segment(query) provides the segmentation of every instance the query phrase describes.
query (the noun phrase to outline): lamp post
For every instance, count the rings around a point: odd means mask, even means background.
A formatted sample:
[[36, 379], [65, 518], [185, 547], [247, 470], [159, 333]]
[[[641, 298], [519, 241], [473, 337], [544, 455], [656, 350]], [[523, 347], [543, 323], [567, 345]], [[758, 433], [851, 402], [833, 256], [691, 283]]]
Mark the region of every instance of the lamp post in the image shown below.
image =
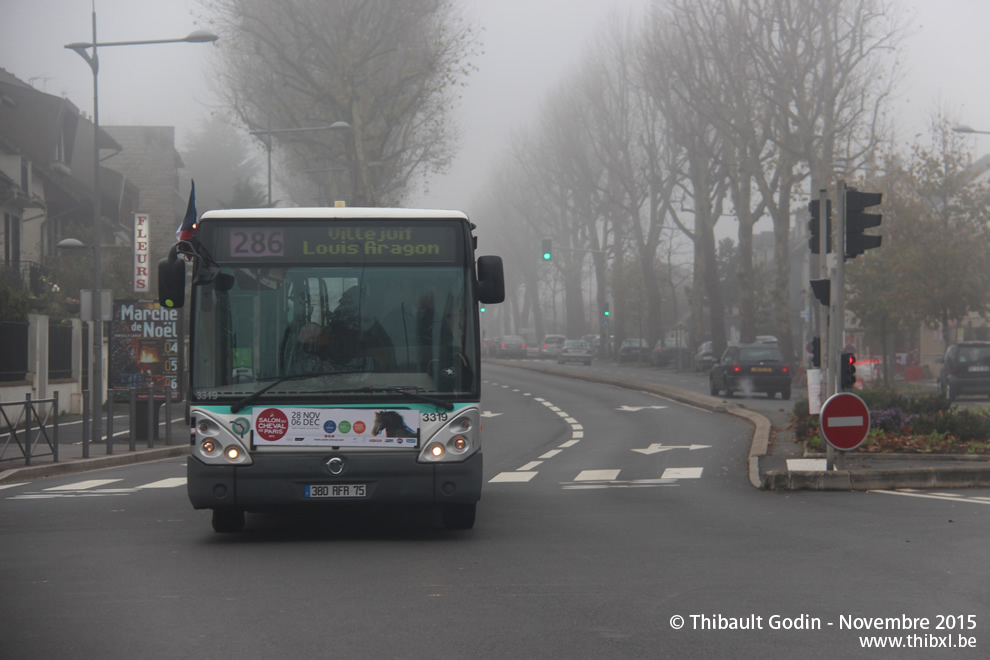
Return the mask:
[[249, 131], [249, 134], [253, 136], [266, 135], [265, 142], [267, 154], [267, 206], [271, 208], [272, 202], [272, 169], [271, 165], [272, 151], [272, 135], [298, 132], [330, 130], [348, 129], [352, 127], [347, 122], [341, 121], [337, 121], [327, 126], [279, 129], [270, 129]]
[[[97, 47], [144, 45], [171, 43], [207, 43], [216, 41], [219, 36], [202, 30], [194, 31], [182, 38], [132, 41], [97, 42], [97, 18], [94, 4], [92, 15], [92, 41], [67, 44], [65, 48], [74, 51], [84, 59], [93, 73], [93, 119], [94, 131], [93, 190], [94, 194], [93, 209], [93, 246], [94, 256], [93, 307], [94, 329], [92, 333], [91, 369], [92, 389], [91, 393], [92, 429], [91, 437], [95, 441], [102, 436], [102, 424], [99, 412], [102, 406], [103, 376], [102, 372], [103, 358], [103, 313], [100, 302], [102, 285], [101, 230], [100, 150], [99, 145], [100, 138], [98, 84], [99, 63]], [[112, 446], [112, 438], [107, 438], [108, 446]], [[86, 52], [91, 47], [92, 53]]]
[[952, 128], [953, 132], [964, 134], [990, 134], [990, 131], [977, 130], [967, 125], [959, 125]]

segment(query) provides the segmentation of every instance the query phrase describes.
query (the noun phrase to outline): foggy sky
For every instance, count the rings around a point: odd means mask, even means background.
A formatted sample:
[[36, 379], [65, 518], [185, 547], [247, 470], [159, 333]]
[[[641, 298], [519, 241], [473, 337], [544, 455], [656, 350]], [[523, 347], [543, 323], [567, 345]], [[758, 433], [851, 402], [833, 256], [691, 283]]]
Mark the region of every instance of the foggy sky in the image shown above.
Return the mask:
[[[513, 130], [534, 120], [543, 96], [576, 65], [586, 45], [611, 12], [642, 12], [651, 0], [465, 0], [466, 11], [475, 24], [483, 27], [484, 54], [476, 60], [480, 70], [468, 79], [469, 86], [463, 93], [459, 120], [462, 137], [459, 154], [447, 176], [431, 180], [430, 192], [410, 199], [412, 206], [469, 209], [473, 196], [487, 182], [490, 166], [499, 160]], [[905, 144], [926, 131], [929, 116], [937, 105], [944, 105], [959, 122], [990, 131], [990, 73], [983, 43], [990, 24], [990, 3], [986, 0], [918, 0], [905, 4], [915, 14], [902, 56], [905, 78], [891, 108], [898, 125], [898, 143]], [[104, 125], [176, 125], [179, 151], [210, 110], [212, 101], [207, 76], [208, 52], [222, 43], [136, 46], [100, 49], [100, 122]], [[64, 48], [66, 43], [91, 41], [92, 0], [0, 0], [0, 67], [48, 93], [66, 96], [87, 115], [93, 111], [92, 72], [80, 56]], [[99, 42], [175, 38], [205, 27], [194, 22], [195, 0], [96, 0]], [[990, 136], [972, 138], [977, 156], [990, 152]]]

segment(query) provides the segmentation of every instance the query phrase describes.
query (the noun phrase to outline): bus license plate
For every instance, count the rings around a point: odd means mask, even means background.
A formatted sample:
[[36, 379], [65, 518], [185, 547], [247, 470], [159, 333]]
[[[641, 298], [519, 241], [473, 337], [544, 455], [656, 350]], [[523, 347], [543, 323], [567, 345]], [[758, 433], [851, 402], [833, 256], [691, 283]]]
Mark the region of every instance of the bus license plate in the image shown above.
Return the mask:
[[305, 498], [361, 498], [366, 496], [366, 484], [346, 484], [344, 485], [313, 485], [305, 486]]

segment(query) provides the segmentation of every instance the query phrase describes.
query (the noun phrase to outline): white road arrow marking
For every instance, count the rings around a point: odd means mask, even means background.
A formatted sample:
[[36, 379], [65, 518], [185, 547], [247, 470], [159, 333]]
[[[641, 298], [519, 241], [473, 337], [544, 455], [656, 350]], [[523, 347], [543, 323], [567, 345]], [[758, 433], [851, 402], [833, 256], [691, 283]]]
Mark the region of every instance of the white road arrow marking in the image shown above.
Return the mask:
[[479, 415], [484, 418], [489, 418], [499, 416], [503, 414], [501, 413], [497, 413], [490, 411], [484, 411]]
[[624, 405], [616, 409], [616, 410], [628, 412], [633, 412], [642, 410], [647, 409], [666, 409], [667, 406], [658, 405], [648, 406], [628, 406]]
[[648, 455], [665, 451], [682, 448], [693, 450], [704, 448], [710, 448], [710, 446], [704, 445], [676, 446], [666, 446], [661, 443], [654, 443], [646, 448], [632, 449], [632, 451]]

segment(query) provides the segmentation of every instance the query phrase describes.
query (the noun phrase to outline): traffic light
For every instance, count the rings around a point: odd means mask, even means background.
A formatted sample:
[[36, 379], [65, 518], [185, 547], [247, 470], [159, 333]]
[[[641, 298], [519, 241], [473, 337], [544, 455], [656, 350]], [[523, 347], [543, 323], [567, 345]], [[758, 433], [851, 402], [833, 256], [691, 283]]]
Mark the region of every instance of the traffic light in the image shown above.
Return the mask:
[[[820, 235], [819, 237], [820, 218], [819, 214], [820, 200], [816, 199], [809, 202], [808, 207], [811, 217], [808, 223], [809, 235], [809, 246], [812, 254], [820, 254]], [[829, 253], [833, 252], [832, 246], [831, 201], [826, 199], [826, 231], [827, 235], [826, 252]]]
[[603, 312], [603, 316], [607, 318], [608, 317], [610, 316], [609, 306], [607, 303], [604, 305]]
[[855, 354], [843, 351], [840, 355], [840, 389], [845, 390], [852, 389], [856, 381]]
[[542, 257], [544, 261], [550, 261], [552, 257], [552, 238], [543, 238], [542, 241]]
[[816, 298], [823, 306], [830, 306], [830, 297], [831, 281], [828, 279], [823, 279], [821, 280], [810, 280], [810, 284], [813, 292]]
[[882, 219], [882, 215], [878, 213], [863, 213], [864, 209], [882, 204], [882, 193], [860, 192], [850, 187], [846, 192], [845, 206], [846, 212], [846, 243], [844, 255], [847, 259], [854, 258], [869, 249], [880, 247], [882, 236], [864, 234], [865, 229], [880, 226]]
[[812, 340], [812, 366], [816, 368], [821, 368], [821, 341], [820, 337], [814, 337]]
[[485, 313], [486, 311], [486, 307], [482, 306], [480, 308], [480, 313]]

